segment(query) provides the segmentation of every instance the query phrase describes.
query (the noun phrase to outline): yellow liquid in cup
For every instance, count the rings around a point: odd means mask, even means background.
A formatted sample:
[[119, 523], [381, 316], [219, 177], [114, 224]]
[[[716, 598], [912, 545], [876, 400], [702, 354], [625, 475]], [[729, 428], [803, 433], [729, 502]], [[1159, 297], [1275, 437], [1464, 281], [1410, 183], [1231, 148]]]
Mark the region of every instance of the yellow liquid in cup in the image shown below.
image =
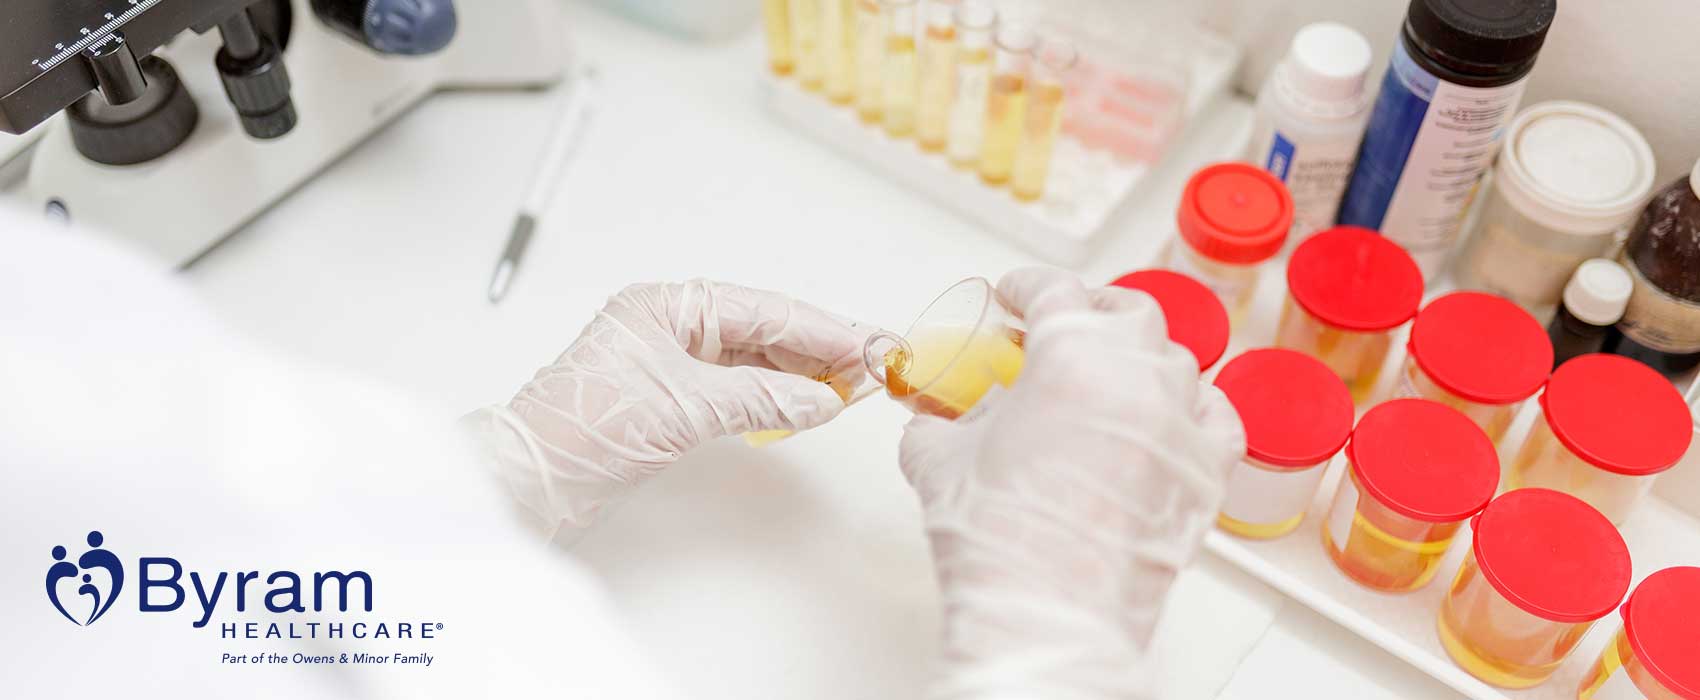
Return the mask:
[[1012, 330], [977, 333], [967, 328], [941, 328], [919, 332], [908, 338], [909, 352], [899, 347], [887, 353], [885, 358], [888, 393], [895, 399], [906, 404], [915, 412], [955, 419], [970, 410], [994, 385], [1011, 385], [1019, 375], [1024, 362], [1023, 334]]
[[[791, 430], [781, 429], [777, 430], [753, 431], [744, 433], [742, 437], [749, 446], [758, 448], [767, 446], [789, 437], [796, 432]], [[814, 376], [815, 380], [827, 384], [847, 405], [851, 399], [851, 382], [829, 376]]]

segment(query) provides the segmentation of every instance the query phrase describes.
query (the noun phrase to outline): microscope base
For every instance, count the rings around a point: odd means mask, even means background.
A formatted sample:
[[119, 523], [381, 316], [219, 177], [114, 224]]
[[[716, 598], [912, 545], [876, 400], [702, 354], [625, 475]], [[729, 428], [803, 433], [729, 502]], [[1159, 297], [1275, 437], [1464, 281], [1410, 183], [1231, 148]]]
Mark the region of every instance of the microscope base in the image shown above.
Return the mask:
[[298, 12], [287, 56], [300, 123], [289, 135], [270, 141], [253, 140], [244, 134], [210, 66], [220, 45], [217, 34], [185, 35], [159, 53], [174, 63], [201, 107], [201, 122], [191, 137], [169, 155], [140, 165], [116, 167], [89, 162], [73, 145], [62, 115], [36, 129], [43, 132], [34, 152], [23, 194], [27, 206], [46, 212], [55, 201], [73, 221], [139, 246], [172, 267], [186, 266], [297, 189], [350, 150], [436, 91], [461, 87], [540, 89], [561, 80], [566, 64], [562, 26], [552, 0], [461, 3], [460, 34], [447, 50], [426, 58], [384, 57], [358, 47], [318, 23], [308, 12]]

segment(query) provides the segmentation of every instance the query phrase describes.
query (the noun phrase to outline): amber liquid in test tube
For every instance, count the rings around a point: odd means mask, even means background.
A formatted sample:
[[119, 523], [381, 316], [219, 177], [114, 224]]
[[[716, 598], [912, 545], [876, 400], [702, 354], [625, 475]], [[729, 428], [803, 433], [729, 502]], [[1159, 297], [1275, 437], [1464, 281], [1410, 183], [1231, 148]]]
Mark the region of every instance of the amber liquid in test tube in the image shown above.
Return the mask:
[[949, 112], [954, 90], [955, 66], [958, 38], [954, 23], [953, 12], [958, 3], [954, 0], [926, 0], [921, 48], [919, 103], [917, 107], [917, 137], [922, 149], [932, 152], [944, 151], [948, 132]]
[[882, 109], [882, 87], [884, 71], [885, 32], [878, 0], [850, 0], [853, 7], [854, 63], [854, 101], [858, 115], [863, 122], [874, 123], [881, 119]]
[[822, 34], [821, 45], [825, 66], [825, 89], [830, 101], [839, 104], [847, 104], [853, 99], [856, 77], [854, 27], [854, 0], [822, 0]]
[[992, 72], [992, 37], [998, 14], [985, 0], [963, 0], [953, 12], [957, 39], [953, 96], [949, 109], [947, 151], [953, 165], [966, 168], [976, 165], [984, 138], [988, 96]]
[[1021, 137], [1015, 157], [1012, 190], [1017, 198], [1024, 201], [1035, 201], [1043, 195], [1048, 177], [1056, 138], [1061, 124], [1066, 94], [1065, 80], [1078, 62], [1078, 55], [1072, 46], [1048, 41], [1039, 46], [1033, 67], [1030, 94]]
[[909, 137], [915, 130], [918, 93], [917, 54], [915, 33], [917, 0], [880, 0], [882, 24], [885, 28], [885, 49], [882, 90], [882, 123], [887, 134], [895, 138]]
[[997, 33], [994, 71], [987, 105], [986, 126], [978, 166], [981, 179], [989, 185], [1001, 185], [1008, 182], [1012, 174], [1016, 150], [1021, 139], [1022, 126], [1025, 120], [1031, 54], [1036, 44], [1036, 37], [1030, 29], [1019, 25], [1003, 25]]
[[794, 56], [792, 47], [790, 19], [788, 6], [790, 0], [763, 0], [763, 14], [769, 58], [770, 69], [777, 75], [788, 75], [794, 70]]
[[790, 11], [797, 75], [804, 88], [813, 91], [821, 91], [824, 86], [824, 56], [821, 44], [821, 0], [790, 0]]

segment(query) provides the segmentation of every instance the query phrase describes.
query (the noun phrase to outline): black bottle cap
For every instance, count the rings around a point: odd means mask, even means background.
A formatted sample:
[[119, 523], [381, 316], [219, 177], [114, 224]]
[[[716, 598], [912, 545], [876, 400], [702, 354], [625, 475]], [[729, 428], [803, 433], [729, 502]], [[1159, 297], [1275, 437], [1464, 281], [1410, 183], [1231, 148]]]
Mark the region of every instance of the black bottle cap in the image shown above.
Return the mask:
[[1413, 38], [1423, 49], [1442, 61], [1497, 72], [1507, 67], [1518, 66], [1531, 62], [1539, 52], [1556, 13], [1557, 0], [1411, 0], [1407, 15], [1407, 22]]

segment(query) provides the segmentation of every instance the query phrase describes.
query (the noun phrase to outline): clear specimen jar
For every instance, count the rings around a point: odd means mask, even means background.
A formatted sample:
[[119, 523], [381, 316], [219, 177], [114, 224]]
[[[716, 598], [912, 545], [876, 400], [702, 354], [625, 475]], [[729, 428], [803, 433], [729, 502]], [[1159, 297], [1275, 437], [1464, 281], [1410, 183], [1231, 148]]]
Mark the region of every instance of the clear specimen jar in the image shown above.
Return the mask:
[[1547, 489], [1528, 488], [1511, 491], [1494, 500], [1472, 522], [1473, 544], [1444, 600], [1436, 628], [1443, 647], [1460, 667], [1487, 683], [1506, 688], [1527, 688], [1547, 681], [1596, 621], [1610, 613], [1623, 599], [1631, 580], [1631, 559], [1623, 538], [1603, 515], [1575, 497]]
[[1639, 584], [1621, 608], [1622, 627], [1585, 676], [1578, 691], [1577, 700], [1700, 700], [1700, 636], [1695, 628], [1700, 622], [1700, 567], [1683, 566], [1664, 569], [1651, 574]]
[[1398, 245], [1370, 230], [1342, 225], [1313, 235], [1296, 249], [1288, 262], [1287, 277], [1289, 294], [1277, 329], [1275, 345], [1306, 353], [1324, 363], [1346, 383], [1356, 403], [1364, 401], [1378, 381], [1398, 328], [1417, 314], [1424, 288], [1421, 272], [1412, 258]]
[[1460, 526], [1487, 505], [1497, 488], [1500, 474], [1496, 450], [1479, 427], [1451, 408], [1423, 399], [1396, 399], [1371, 408], [1359, 422], [1346, 449], [1348, 466], [1336, 491], [1322, 532], [1322, 544], [1329, 557], [1345, 575], [1366, 587], [1397, 593], [1416, 589], [1431, 581]]
[[1622, 523], [1650, 490], [1657, 475], [1681, 461], [1692, 439], [1692, 423], [1688, 407], [1674, 385], [1657, 372], [1635, 360], [1614, 355], [1590, 354], [1572, 359], [1555, 370], [1538, 402], [1542, 419], [1535, 422], [1512, 463], [1507, 479], [1509, 488], [1538, 487], [1564, 491], [1590, 504], [1614, 523]]
[[1114, 286], [1143, 291], [1155, 298], [1164, 314], [1169, 338], [1188, 349], [1196, 358], [1201, 374], [1214, 366], [1224, 354], [1230, 335], [1226, 309], [1210, 289], [1191, 277], [1168, 270], [1149, 269], [1130, 273], [1113, 281]]
[[1434, 299], [1416, 315], [1407, 345], [1409, 354], [1394, 395], [1426, 398], [1454, 407], [1476, 422], [1496, 444], [1502, 438], [1523, 402], [1543, 386], [1552, 368], [1553, 347], [1544, 327], [1516, 304], [1497, 296], [1475, 292], [1456, 292]]
[[1224, 366], [1214, 382], [1234, 407], [1245, 427], [1246, 457], [1230, 470], [1217, 523], [1222, 530], [1247, 538], [1266, 539], [1286, 535], [1299, 526], [1332, 457], [1341, 449], [1351, 431], [1354, 407], [1343, 383], [1325, 366], [1313, 358], [1290, 350], [1267, 348], [1244, 352]]

